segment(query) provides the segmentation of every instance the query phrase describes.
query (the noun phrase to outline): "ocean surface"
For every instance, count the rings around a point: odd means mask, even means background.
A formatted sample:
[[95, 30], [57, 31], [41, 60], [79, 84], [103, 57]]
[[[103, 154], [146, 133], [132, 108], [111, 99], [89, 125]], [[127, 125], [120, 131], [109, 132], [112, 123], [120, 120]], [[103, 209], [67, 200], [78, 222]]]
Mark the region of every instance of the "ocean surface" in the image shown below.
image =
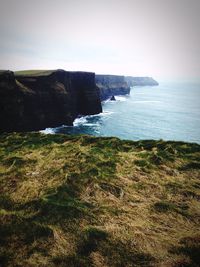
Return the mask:
[[49, 133], [80, 134], [86, 134], [98, 136], [113, 136], [125, 139], [135, 140], [150, 139], [176, 140], [200, 143], [200, 82], [186, 82], [182, 83], [176, 82], [161, 82], [159, 86], [133, 87], [129, 96], [116, 96], [116, 101], [107, 101], [103, 102], [103, 113], [97, 115], [80, 117], [75, 120], [73, 127], [65, 126], [54, 128], [48, 128], [42, 132]]

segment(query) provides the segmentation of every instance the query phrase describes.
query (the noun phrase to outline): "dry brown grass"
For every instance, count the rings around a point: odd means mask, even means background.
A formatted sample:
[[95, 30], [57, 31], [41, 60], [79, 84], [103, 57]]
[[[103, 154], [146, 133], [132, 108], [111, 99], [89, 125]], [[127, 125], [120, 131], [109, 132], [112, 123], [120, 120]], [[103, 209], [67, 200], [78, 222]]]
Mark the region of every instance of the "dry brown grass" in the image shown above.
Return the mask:
[[1, 183], [0, 192], [1, 247], [0, 254], [2, 266], [94, 266], [98, 267], [117, 266], [198, 266], [200, 247], [200, 231], [199, 227], [200, 211], [200, 172], [198, 166], [200, 155], [200, 146], [195, 144], [188, 144], [179, 142], [145, 141], [136, 142], [122, 141], [116, 138], [96, 138], [84, 136], [78, 137], [58, 135], [50, 135], [34, 134], [13, 134], [0, 136], [0, 179]]

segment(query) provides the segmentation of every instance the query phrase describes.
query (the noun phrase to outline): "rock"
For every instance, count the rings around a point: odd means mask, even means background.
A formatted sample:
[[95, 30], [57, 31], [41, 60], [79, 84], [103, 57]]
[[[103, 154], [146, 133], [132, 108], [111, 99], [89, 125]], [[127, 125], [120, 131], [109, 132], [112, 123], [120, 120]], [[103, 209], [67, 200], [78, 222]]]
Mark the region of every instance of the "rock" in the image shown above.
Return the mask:
[[109, 99], [113, 96], [119, 95], [123, 95], [130, 94], [130, 87], [125, 80], [124, 76], [110, 75], [95, 75], [95, 78], [96, 84], [100, 91], [100, 95], [101, 101], [103, 101]]
[[75, 118], [79, 115], [90, 115], [102, 112], [99, 90], [95, 84], [95, 74], [87, 72], [70, 72], [62, 70], [57, 70], [53, 71], [40, 71], [27, 74], [20, 73], [16, 75], [10, 71], [0, 71], [0, 132], [25, 131], [34, 131], [44, 129], [48, 127], [56, 127], [64, 124], [67, 125], [72, 125]]
[[159, 85], [159, 83], [151, 77], [137, 77], [127, 76], [126, 75], [125, 80], [130, 87], [135, 86], [155, 86]]
[[109, 99], [112, 101], [116, 101], [115, 96], [113, 96]]

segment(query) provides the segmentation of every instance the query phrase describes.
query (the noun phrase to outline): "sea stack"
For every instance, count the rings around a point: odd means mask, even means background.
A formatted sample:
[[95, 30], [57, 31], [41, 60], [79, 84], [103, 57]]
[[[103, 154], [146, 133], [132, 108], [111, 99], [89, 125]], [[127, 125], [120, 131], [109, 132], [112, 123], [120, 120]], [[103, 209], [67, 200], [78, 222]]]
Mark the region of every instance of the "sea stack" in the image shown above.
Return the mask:
[[119, 95], [123, 95], [130, 94], [130, 87], [125, 80], [125, 77], [123, 76], [111, 75], [95, 75], [95, 78], [96, 84], [100, 91], [100, 95], [101, 101], [103, 101], [109, 99], [113, 96]]
[[114, 94], [110, 99], [112, 101], [116, 101]]

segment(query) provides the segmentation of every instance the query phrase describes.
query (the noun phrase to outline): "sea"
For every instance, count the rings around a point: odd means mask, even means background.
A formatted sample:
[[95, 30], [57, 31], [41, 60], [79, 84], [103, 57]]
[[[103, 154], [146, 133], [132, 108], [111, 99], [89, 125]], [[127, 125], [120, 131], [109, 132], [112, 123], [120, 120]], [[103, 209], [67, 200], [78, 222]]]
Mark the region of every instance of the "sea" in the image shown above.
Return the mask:
[[96, 136], [111, 136], [118, 137], [122, 139], [135, 140], [151, 139], [158, 140], [173, 140], [200, 143], [200, 82], [195, 81], [191, 82], [164, 82], [160, 82], [159, 86], [136, 86], [131, 88], [130, 95], [122, 96], [116, 96], [116, 101], [111, 101], [109, 100], [102, 103], [103, 111], [101, 114], [79, 117], [74, 122], [74, 126], [63, 126], [55, 128], [48, 128], [41, 132], [55, 134], [53, 133], [72, 134], [86, 134]]

